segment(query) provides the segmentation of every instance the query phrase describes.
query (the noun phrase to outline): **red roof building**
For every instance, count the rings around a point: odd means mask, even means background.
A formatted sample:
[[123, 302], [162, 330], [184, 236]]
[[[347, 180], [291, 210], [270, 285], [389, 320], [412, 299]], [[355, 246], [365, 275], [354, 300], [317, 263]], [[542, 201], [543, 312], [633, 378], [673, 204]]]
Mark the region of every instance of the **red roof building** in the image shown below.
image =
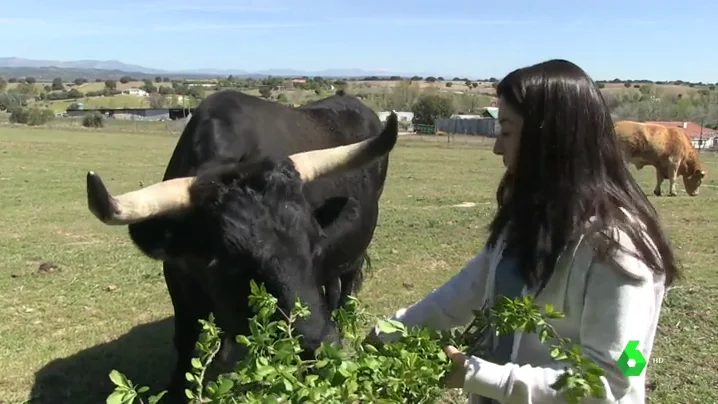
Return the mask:
[[718, 130], [711, 129], [706, 127], [701, 127], [701, 125], [693, 122], [675, 121], [649, 121], [645, 123], [649, 123], [658, 124], [670, 127], [679, 127], [684, 128], [687, 136], [692, 140], [701, 138], [701, 131], [703, 138], [718, 136]]

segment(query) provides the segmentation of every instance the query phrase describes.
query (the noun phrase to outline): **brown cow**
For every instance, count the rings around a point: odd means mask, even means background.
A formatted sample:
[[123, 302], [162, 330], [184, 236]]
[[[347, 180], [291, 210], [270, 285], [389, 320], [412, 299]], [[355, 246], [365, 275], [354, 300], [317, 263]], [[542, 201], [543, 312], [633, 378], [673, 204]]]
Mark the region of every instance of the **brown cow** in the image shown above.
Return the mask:
[[635, 165], [638, 170], [649, 164], [656, 168], [656, 186], [653, 193], [657, 196], [661, 196], [661, 186], [664, 179], [668, 179], [670, 186], [669, 196], [676, 196], [675, 180], [678, 175], [683, 176], [683, 180], [686, 191], [691, 197], [699, 194], [699, 187], [706, 174], [705, 170], [696, 150], [691, 143], [682, 128], [664, 126], [664, 125], [631, 121], [617, 121], [615, 125], [615, 130], [627, 162]]

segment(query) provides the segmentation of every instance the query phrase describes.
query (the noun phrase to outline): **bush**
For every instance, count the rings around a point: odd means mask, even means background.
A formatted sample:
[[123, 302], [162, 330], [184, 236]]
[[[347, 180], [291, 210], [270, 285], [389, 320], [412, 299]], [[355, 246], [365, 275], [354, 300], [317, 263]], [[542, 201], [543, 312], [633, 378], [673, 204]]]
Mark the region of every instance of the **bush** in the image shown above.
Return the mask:
[[56, 117], [52, 110], [45, 108], [39, 108], [35, 107], [29, 108], [16, 107], [13, 108], [9, 119], [11, 123], [28, 124], [26, 125], [34, 126], [43, 125], [51, 121]]
[[90, 128], [102, 128], [104, 125], [104, 117], [101, 113], [97, 112], [93, 112], [93, 113], [85, 115], [82, 120], [82, 126]]
[[448, 118], [452, 115], [454, 108], [453, 99], [451, 98], [436, 94], [422, 94], [410, 108], [414, 115], [411, 123], [418, 124], [426, 124], [433, 125], [436, 119]]
[[[251, 335], [237, 336], [237, 342], [246, 347], [248, 354], [237, 364], [234, 372], [220, 376], [203, 387], [205, 372], [220, 348], [220, 331], [214, 324], [212, 314], [207, 321], [201, 320], [202, 330], [197, 346], [201, 356], [192, 360], [192, 371], [185, 375], [193, 387], [184, 391], [193, 403], [220, 402], [264, 403], [269, 402], [320, 402], [331, 404], [366, 402], [395, 402], [434, 403], [445, 391], [444, 378], [451, 369], [451, 361], [443, 351], [443, 347], [450, 344], [469, 354], [480, 355], [484, 330], [492, 324], [501, 333], [517, 329], [538, 333], [542, 341], [557, 338], [560, 344], [551, 347], [551, 355], [556, 359], [566, 359], [569, 363], [564, 373], [552, 388], [561, 391], [566, 402], [578, 403], [581, 397], [603, 395], [603, 388], [598, 378], [604, 371], [589, 359], [582, 356], [579, 348], [558, 337], [530, 297], [499, 300], [493, 308], [474, 312], [477, 318], [463, 331], [437, 332], [415, 327], [407, 329], [399, 322], [388, 320], [378, 321], [381, 332], [399, 332], [402, 336], [399, 341], [378, 348], [361, 344], [364, 337], [360, 326], [366, 318], [356, 299], [351, 298], [346, 308], [339, 309], [332, 315], [341, 324], [345, 345], [344, 350], [326, 342], [317, 350], [315, 359], [303, 362], [298, 355], [300, 345], [292, 325], [298, 318], [307, 316], [310, 312], [299, 301], [288, 315], [280, 310], [284, 320], [270, 321], [277, 308], [277, 299], [267, 293], [265, 289], [252, 281], [250, 304], [257, 314], [251, 319]], [[136, 386], [117, 370], [111, 370], [110, 379], [117, 386], [107, 399], [108, 404], [132, 402], [149, 391], [147, 386]], [[545, 315], [550, 318], [559, 318], [563, 315], [546, 306]], [[166, 392], [148, 398], [149, 403], [157, 403]]]

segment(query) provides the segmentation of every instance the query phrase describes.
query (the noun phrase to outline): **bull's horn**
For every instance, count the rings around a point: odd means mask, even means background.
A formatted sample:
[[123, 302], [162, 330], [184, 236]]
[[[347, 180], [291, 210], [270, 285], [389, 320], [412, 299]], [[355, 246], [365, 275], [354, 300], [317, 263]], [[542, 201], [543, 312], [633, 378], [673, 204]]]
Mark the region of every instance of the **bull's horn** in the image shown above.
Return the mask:
[[382, 132], [377, 136], [352, 144], [325, 149], [315, 150], [293, 154], [289, 157], [293, 162], [303, 181], [307, 182], [322, 176], [358, 168], [389, 153], [393, 148], [396, 142], [398, 134], [398, 119], [396, 113], [392, 112], [389, 116]]
[[87, 188], [88, 208], [99, 220], [108, 225], [123, 225], [130, 224], [156, 216], [185, 208], [190, 205], [189, 187], [193, 182], [195, 177], [178, 178], [154, 184], [144, 188], [117, 196], [110, 195], [101, 178], [95, 172], [91, 171], [87, 173]]

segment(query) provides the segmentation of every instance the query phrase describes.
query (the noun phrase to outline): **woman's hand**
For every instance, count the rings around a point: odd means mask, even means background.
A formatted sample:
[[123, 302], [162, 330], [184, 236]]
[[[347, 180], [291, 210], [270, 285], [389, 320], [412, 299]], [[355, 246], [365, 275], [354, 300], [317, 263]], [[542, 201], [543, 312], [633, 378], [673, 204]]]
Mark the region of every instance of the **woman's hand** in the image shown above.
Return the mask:
[[453, 346], [449, 345], [444, 348], [444, 351], [448, 357], [452, 360], [453, 364], [452, 369], [446, 377], [445, 379], [446, 387], [451, 388], [463, 388], [466, 372], [465, 368], [467, 359], [466, 355]]

